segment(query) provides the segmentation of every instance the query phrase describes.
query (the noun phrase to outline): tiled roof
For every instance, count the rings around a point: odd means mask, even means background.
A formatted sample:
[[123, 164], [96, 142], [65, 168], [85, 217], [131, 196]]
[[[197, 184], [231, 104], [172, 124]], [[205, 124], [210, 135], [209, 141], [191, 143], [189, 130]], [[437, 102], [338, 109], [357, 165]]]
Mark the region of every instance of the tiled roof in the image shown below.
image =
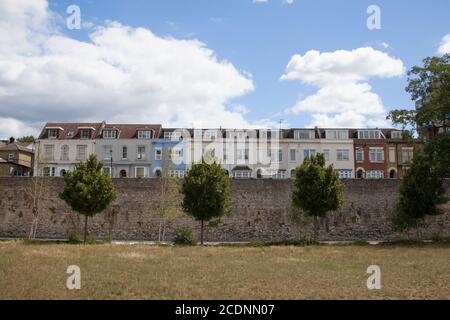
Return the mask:
[[45, 125], [38, 139], [48, 139], [48, 133], [46, 128], [59, 128], [64, 129], [59, 133], [58, 140], [75, 139], [80, 138], [80, 132], [79, 128], [86, 128], [91, 127], [96, 130], [92, 130], [91, 133], [90, 139], [94, 139], [99, 133], [101, 129], [104, 124], [103, 122], [97, 123], [70, 123], [54, 122], [50, 122]]
[[11, 143], [6, 145], [0, 146], [0, 150], [5, 151], [20, 151], [25, 152], [32, 153], [33, 151], [26, 147], [17, 143]]
[[154, 134], [153, 138], [160, 137], [161, 125], [149, 124], [106, 124], [103, 129], [117, 129], [118, 131], [118, 139], [133, 139], [137, 138], [137, 134], [138, 130], [153, 130]]

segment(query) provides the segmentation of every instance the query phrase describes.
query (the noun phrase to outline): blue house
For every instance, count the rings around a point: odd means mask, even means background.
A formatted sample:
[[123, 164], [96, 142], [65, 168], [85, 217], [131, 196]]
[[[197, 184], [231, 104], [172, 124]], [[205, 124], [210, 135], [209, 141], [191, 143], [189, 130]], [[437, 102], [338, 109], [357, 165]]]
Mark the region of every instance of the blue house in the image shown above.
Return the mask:
[[153, 140], [153, 149], [151, 175], [153, 177], [161, 177], [164, 173], [174, 177], [183, 178], [188, 167], [187, 159], [189, 150], [187, 150], [188, 143], [184, 142], [190, 138], [190, 132], [185, 130], [183, 131], [179, 129], [165, 129], [167, 128], [161, 130], [160, 137]]

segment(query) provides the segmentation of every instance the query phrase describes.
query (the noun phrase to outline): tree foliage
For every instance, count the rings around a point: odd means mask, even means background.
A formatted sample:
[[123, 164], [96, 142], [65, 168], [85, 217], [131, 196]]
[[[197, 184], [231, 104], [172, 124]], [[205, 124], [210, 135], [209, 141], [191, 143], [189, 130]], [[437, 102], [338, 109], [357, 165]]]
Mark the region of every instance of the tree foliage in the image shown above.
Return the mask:
[[65, 187], [62, 193], [60, 193], [60, 198], [64, 200], [72, 209], [85, 216], [85, 224], [84, 241], [86, 241], [87, 229], [87, 219], [105, 210], [110, 203], [116, 199], [116, 193], [115, 188], [110, 177], [102, 172], [103, 165], [98, 161], [95, 155], [91, 155], [87, 161], [77, 164], [74, 170], [64, 175]]
[[314, 236], [317, 240], [318, 226], [318, 218], [322, 218], [326, 216], [329, 211], [338, 210], [342, 207], [343, 199], [343, 187], [332, 165], [326, 167], [324, 157], [321, 153], [316, 156], [308, 157], [295, 171], [295, 176], [292, 195], [292, 203], [294, 207], [302, 210], [306, 215], [314, 218]]
[[203, 245], [203, 236], [204, 222], [209, 221], [214, 218], [219, 218], [230, 210], [230, 180], [225, 170], [219, 164], [215, 163], [210, 164], [203, 162], [192, 166], [183, 180], [182, 189], [183, 198], [182, 203], [182, 207], [185, 212], [201, 222], [201, 242]]
[[443, 180], [445, 176], [449, 174], [450, 164], [450, 134], [441, 134], [425, 146], [424, 152], [415, 156], [412, 162], [411, 166], [402, 182], [400, 189], [398, 202], [394, 211], [393, 222], [397, 230], [403, 231], [412, 228], [417, 228], [424, 224], [425, 217], [428, 215], [438, 215], [444, 212], [439, 206], [448, 200], [445, 196], [445, 189], [443, 186]]
[[31, 136], [24, 136], [17, 139], [17, 142], [22, 143], [35, 143], [36, 140], [35, 137], [30, 135]]
[[423, 60], [423, 66], [414, 66], [408, 73], [408, 85], [405, 90], [411, 94], [411, 99], [416, 102], [417, 110], [407, 110], [403, 109], [391, 111], [387, 118], [391, 120], [395, 124], [410, 128], [416, 130], [422, 127], [432, 126], [438, 124], [444, 127], [444, 132], [448, 125], [450, 110], [450, 55], [447, 54], [441, 57], [429, 57]]

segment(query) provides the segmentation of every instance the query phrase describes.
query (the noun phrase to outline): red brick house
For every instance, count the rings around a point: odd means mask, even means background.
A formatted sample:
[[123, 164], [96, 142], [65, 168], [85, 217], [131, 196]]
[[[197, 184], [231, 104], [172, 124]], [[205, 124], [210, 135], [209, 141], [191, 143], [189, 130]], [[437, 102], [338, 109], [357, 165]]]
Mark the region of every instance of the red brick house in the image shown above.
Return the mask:
[[381, 179], [390, 177], [388, 174], [387, 161], [388, 156], [387, 151], [387, 146], [386, 131], [381, 129], [351, 129], [349, 133], [354, 142], [355, 174], [355, 178]]

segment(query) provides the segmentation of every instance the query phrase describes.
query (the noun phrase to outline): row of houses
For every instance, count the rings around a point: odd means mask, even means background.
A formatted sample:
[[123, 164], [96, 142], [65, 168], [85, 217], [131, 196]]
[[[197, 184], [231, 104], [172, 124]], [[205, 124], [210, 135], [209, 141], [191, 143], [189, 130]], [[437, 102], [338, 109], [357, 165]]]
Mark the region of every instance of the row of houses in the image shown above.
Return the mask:
[[87, 159], [93, 153], [104, 165], [103, 171], [115, 178], [134, 178], [157, 177], [166, 173], [176, 177], [183, 177], [192, 164], [202, 161], [215, 161], [221, 164], [232, 178], [276, 178], [280, 179], [292, 177], [294, 169], [302, 163], [306, 157], [319, 153], [323, 153], [328, 164], [332, 164], [341, 178], [402, 178], [415, 152], [415, 147], [403, 136], [403, 132], [395, 129], [346, 129], [320, 128], [306, 129], [298, 128], [274, 130], [268, 129], [249, 130], [231, 129], [194, 129], [164, 128], [160, 125], [109, 124], [105, 122], [97, 123], [47, 123], [41, 132], [34, 146], [34, 174], [44, 176], [63, 176], [78, 163]]

